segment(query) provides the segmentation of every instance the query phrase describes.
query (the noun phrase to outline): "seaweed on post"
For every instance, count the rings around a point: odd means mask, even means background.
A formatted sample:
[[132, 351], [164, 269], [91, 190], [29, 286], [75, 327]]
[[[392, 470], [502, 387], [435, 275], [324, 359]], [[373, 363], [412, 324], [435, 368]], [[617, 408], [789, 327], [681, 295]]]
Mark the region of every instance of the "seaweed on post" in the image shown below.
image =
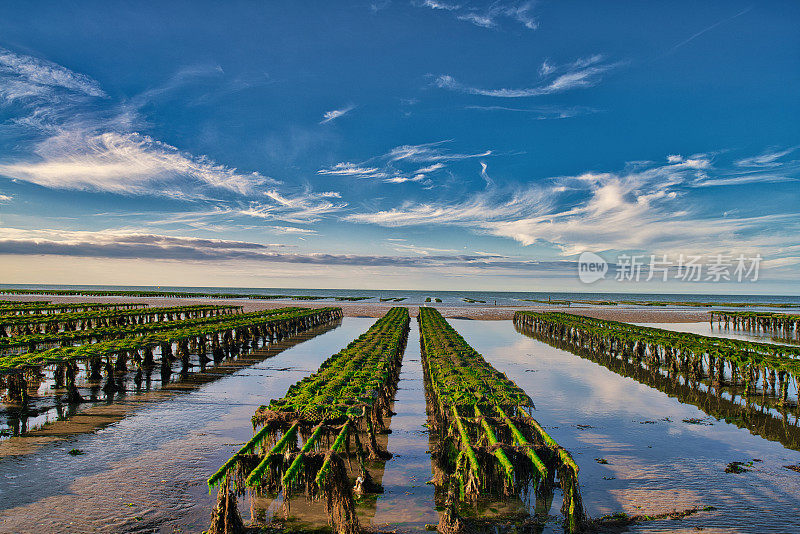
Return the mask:
[[[738, 340], [729, 340], [643, 327], [564, 314], [522, 312], [514, 321], [519, 332], [599, 364], [620, 375], [629, 377], [678, 399], [684, 403], [694, 405], [715, 418], [747, 429], [752, 433], [780, 443], [793, 450], [800, 450], [800, 431], [796, 418], [790, 415], [799, 408], [789, 390], [797, 391], [790, 370], [799, 362], [794, 356], [797, 348]], [[783, 372], [769, 367], [774, 364], [782, 366]], [[773, 354], [769, 359], [761, 357]]]
[[[385, 418], [392, 416], [390, 405], [396, 389], [410, 320], [407, 308], [395, 307], [343, 350], [324, 361], [317, 372], [292, 385], [283, 397], [259, 408], [253, 418], [255, 435], [208, 480], [209, 489], [227, 483], [240, 494], [248, 490], [257, 495], [282, 493], [286, 505], [294, 494], [303, 493], [309, 498], [323, 498], [330, 523], [338, 534], [354, 534], [360, 530], [355, 511], [354, 492], [376, 492], [381, 490], [371, 482], [366, 463], [371, 460], [385, 460], [392, 455], [378, 447], [376, 434], [386, 428]], [[348, 473], [348, 467], [356, 459], [355, 481]], [[298, 437], [303, 444], [298, 448]]]
[[0, 315], [42, 315], [46, 314], [108, 309], [130, 309], [143, 308], [148, 305], [144, 303], [99, 303], [93, 302], [52, 304], [48, 302], [32, 303], [0, 303]]
[[745, 398], [734, 388], [727, 386], [713, 386], [709, 381], [693, 380], [685, 374], [683, 380], [676, 380], [675, 373], [664, 373], [660, 365], [632, 359], [623, 359], [610, 354], [597, 352], [560, 340], [548, 337], [529, 328], [517, 325], [518, 331], [522, 334], [564, 351], [571, 352], [606, 368], [610, 371], [637, 381], [677, 399], [682, 403], [695, 406], [715, 419], [729, 423], [748, 430], [753, 434], [769, 440], [778, 442], [788, 449], [800, 450], [800, 427], [796, 418], [791, 418], [788, 413], [775, 403], [767, 404], [769, 397]]
[[[102, 367], [107, 377], [104, 389], [109, 396], [119, 388], [115, 376], [126, 373], [130, 359], [138, 366], [144, 364], [145, 358], [139, 357], [142, 352], [152, 365], [153, 348], [160, 349], [163, 381], [168, 381], [174, 345], [186, 368], [190, 352], [199, 352], [209, 345], [216, 345], [221, 354], [236, 354], [247, 349], [260, 338], [270, 342], [276, 341], [313, 327], [341, 318], [342, 308], [320, 308], [316, 309], [291, 308], [277, 311], [270, 310], [245, 314], [218, 314], [209, 321], [171, 323], [168, 315], [166, 325], [172, 324], [172, 328], [151, 330], [141, 335], [131, 335], [75, 346], [67, 345], [46, 350], [18, 354], [0, 355], [0, 376], [5, 377], [8, 401], [23, 404], [28, 400], [24, 385], [26, 374], [39, 375], [42, 369], [51, 366], [62, 367], [66, 377], [67, 400], [80, 403], [81, 399], [75, 386], [76, 361], [86, 361], [92, 379], [99, 379]], [[212, 311], [206, 308], [198, 311], [202, 314]], [[143, 325], [165, 324], [149, 322]]]
[[134, 309], [106, 309], [76, 312], [67, 312], [50, 314], [8, 315], [0, 315], [0, 338], [40, 334], [53, 334], [69, 331], [83, 331], [94, 328], [148, 323], [158, 321], [165, 321], [241, 313], [241, 306], [193, 305], [186, 306], [140, 308]]
[[556, 473], [564, 496], [562, 509], [569, 532], [578, 532], [584, 527], [585, 519], [578, 482], [578, 468], [567, 451], [558, 445], [528, 412], [534, 407], [531, 399], [513, 382], [493, 367], [459, 335], [436, 309], [422, 307], [419, 316], [423, 369], [428, 405], [429, 426], [438, 439], [439, 446], [434, 452], [434, 463], [437, 471], [434, 481], [442, 494], [446, 495], [445, 510], [440, 517], [439, 531], [445, 533], [453, 533], [465, 529], [465, 522], [458, 512], [458, 502], [472, 502], [484, 495], [503, 497], [525, 494], [531, 486], [545, 493], [552, 484]]
[[708, 379], [712, 387], [730, 386], [740, 390], [750, 399], [759, 394], [764, 398], [771, 397], [783, 408], [798, 409], [798, 378], [800, 374], [800, 347], [707, 336], [648, 327], [557, 312], [536, 312], [522, 311], [515, 314], [514, 322], [517, 326], [526, 328], [542, 336], [599, 354], [607, 354], [620, 359], [630, 359], [665, 368], [668, 373], [684, 375], [694, 381]]
[[[203, 316], [172, 320], [165, 318], [163, 314], [157, 314], [156, 320], [138, 325], [134, 320], [129, 324], [125, 324], [109, 326], [100, 326], [83, 330], [67, 330], [58, 332], [36, 333], [0, 338], [0, 353], [13, 351], [24, 352], [33, 352], [42, 347], [49, 344], [58, 344], [62, 346], [70, 346], [77, 342], [90, 343], [110, 339], [142, 335], [153, 332], [165, 330], [171, 330], [220, 322], [223, 318], [219, 317], [228, 313], [218, 314], [220, 310], [209, 310], [213, 314]], [[269, 310], [238, 314], [236, 319], [284, 314], [301, 308], [286, 307]], [[150, 308], [151, 312], [159, 308]], [[230, 308], [234, 310], [239, 308]]]
[[709, 319], [713, 328], [715, 318], [719, 327], [729, 328], [748, 332], [769, 334], [783, 340], [800, 342], [800, 315], [769, 312], [741, 311], [731, 311], [722, 310], [709, 312]]

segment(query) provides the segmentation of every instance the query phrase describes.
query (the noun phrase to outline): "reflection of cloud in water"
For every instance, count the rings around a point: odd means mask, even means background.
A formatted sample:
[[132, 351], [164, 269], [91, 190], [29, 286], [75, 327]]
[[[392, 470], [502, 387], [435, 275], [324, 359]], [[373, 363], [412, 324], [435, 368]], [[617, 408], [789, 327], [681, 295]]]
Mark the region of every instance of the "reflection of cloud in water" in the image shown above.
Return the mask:
[[610, 451], [619, 452], [631, 449], [632, 445], [629, 443], [621, 442], [612, 438], [610, 435], [593, 432], [583, 432], [581, 436], [584, 443], [600, 448], [601, 446], [604, 451]]
[[[623, 511], [629, 515], [644, 514], [653, 515], [671, 512], [677, 509], [686, 509], [705, 506], [705, 501], [702, 496], [694, 492], [681, 489], [655, 488], [630, 488], [610, 490], [610, 492], [621, 506]], [[608, 513], [613, 513], [614, 509], [609, 508]], [[694, 527], [686, 530], [695, 531]], [[677, 532], [670, 528], [669, 532]]]

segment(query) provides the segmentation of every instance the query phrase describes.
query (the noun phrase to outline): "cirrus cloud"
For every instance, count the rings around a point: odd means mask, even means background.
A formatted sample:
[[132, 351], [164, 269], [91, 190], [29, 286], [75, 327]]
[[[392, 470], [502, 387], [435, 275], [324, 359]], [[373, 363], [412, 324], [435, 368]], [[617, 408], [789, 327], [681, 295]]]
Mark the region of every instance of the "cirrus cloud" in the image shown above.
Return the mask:
[[209, 192], [240, 196], [254, 196], [266, 186], [275, 187], [281, 182], [257, 172], [244, 172], [204, 155], [192, 154], [140, 132], [147, 122], [138, 114], [145, 103], [201, 76], [218, 75], [222, 72], [218, 66], [183, 68], [162, 86], [148, 90], [133, 98], [115, 103], [110, 100], [96, 80], [45, 60], [0, 49], [0, 104], [17, 116], [11, 120], [24, 135], [26, 149], [11, 156], [0, 156], [0, 175], [18, 181], [33, 183], [47, 188], [81, 190], [131, 195], [152, 195], [188, 201], [208, 200]]
[[360, 163], [342, 162], [317, 170], [318, 175], [343, 176], [365, 179], [379, 180], [386, 183], [395, 184], [410, 182], [420, 182], [427, 186], [431, 186], [430, 175], [446, 168], [448, 163], [484, 157], [492, 155], [492, 149], [476, 153], [456, 153], [448, 151], [445, 146], [450, 140], [413, 145], [402, 145], [391, 148], [389, 152]]
[[441, 75], [435, 78], [434, 83], [439, 88], [473, 95], [503, 98], [520, 98], [540, 96], [558, 93], [578, 88], [592, 87], [600, 82], [603, 74], [621, 65], [621, 62], [607, 62], [602, 54], [596, 54], [591, 56], [580, 58], [568, 64], [555, 66], [545, 61], [539, 70], [539, 76], [545, 78], [543, 82], [531, 87], [521, 88], [508, 88], [488, 89], [469, 86], [457, 80], [452, 75]]
[[487, 5], [474, 5], [470, 2], [456, 3], [437, 0], [425, 0], [416, 4], [417, 6], [454, 15], [456, 19], [470, 23], [480, 27], [493, 29], [500, 27], [500, 20], [504, 19], [514, 21], [520, 24], [528, 30], [537, 30], [538, 22], [532, 13], [534, 5], [533, 1], [513, 2], [505, 2], [497, 1]]
[[356, 108], [354, 105], [350, 105], [343, 108], [334, 110], [328, 111], [324, 114], [323, 119], [319, 124], [325, 124], [339, 118]]
[[[728, 169], [714, 169], [709, 155], [698, 154], [690, 157], [671, 155], [665, 164], [639, 163], [632, 169], [621, 172], [590, 173], [553, 178], [547, 181], [525, 186], [500, 188], [492, 186], [461, 201], [425, 202], [406, 202], [390, 209], [347, 215], [344, 220], [387, 227], [428, 226], [453, 226], [467, 228], [479, 233], [512, 239], [525, 246], [539, 242], [555, 245], [567, 256], [586, 250], [647, 250], [660, 253], [689, 252], [758, 252], [770, 257], [783, 254], [794, 244], [793, 237], [800, 228], [800, 219], [794, 211], [752, 216], [725, 216], [704, 212], [703, 207], [688, 202], [687, 192], [693, 188], [728, 185], [723, 177], [718, 184], [707, 184], [709, 171], [726, 177]], [[783, 232], [775, 232], [776, 224], [782, 228]]]
[[0, 175], [55, 189], [77, 189], [129, 194], [153, 194], [163, 190], [168, 183], [178, 178], [188, 178], [202, 185], [243, 194], [251, 194], [257, 186], [278, 183], [258, 173], [241, 173], [235, 169], [219, 164], [204, 156], [196, 157], [180, 151], [174, 147], [137, 133], [104, 132], [100, 133], [78, 130], [63, 130], [39, 143], [34, 150], [36, 158], [15, 162], [0, 163]]
[[19, 54], [0, 48], [0, 75], [4, 81], [0, 85], [0, 97], [10, 101], [35, 97], [51, 96], [54, 89], [62, 89], [92, 97], [107, 97], [106, 93], [101, 88], [99, 83], [87, 76], [73, 72], [57, 64], [41, 59], [30, 56]]

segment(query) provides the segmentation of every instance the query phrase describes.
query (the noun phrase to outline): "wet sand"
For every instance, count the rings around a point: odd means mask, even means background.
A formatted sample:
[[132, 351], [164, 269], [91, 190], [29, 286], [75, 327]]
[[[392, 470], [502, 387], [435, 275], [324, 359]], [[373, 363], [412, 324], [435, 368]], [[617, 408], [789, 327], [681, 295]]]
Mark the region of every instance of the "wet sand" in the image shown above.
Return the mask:
[[[703, 322], [708, 320], [708, 310], [668, 308], [664, 309], [643, 309], [639, 307], [609, 306], [577, 306], [573, 307], [540, 305], [536, 306], [495, 306], [488, 304], [473, 304], [455, 305], [431, 303], [427, 305], [437, 308], [447, 318], [482, 320], [512, 320], [515, 312], [523, 310], [542, 311], [560, 311], [602, 319], [627, 322], [650, 323], [678, 323]], [[247, 312], [291, 306], [316, 308], [331, 306], [342, 307], [345, 317], [382, 317], [392, 306], [407, 306], [412, 317], [417, 317], [419, 306], [392, 302], [358, 302], [323, 300], [314, 301], [290, 300], [216, 299], [194, 298], [171, 298], [149, 297], [141, 298], [106, 296], [100, 297], [78, 296], [55, 296], [3, 295], [3, 300], [48, 300], [55, 303], [96, 302], [121, 303], [132, 302], [146, 303], [152, 306], [175, 306], [201, 304], [240, 305]]]

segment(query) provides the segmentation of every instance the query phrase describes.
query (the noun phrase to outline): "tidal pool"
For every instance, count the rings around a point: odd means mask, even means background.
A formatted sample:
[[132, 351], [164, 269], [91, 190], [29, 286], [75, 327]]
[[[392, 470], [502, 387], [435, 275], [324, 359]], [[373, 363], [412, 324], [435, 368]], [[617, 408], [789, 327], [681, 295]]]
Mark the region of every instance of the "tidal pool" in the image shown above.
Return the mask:
[[[800, 452], [713, 417], [693, 405], [584, 358], [523, 335], [508, 321], [449, 321], [479, 353], [523, 388], [536, 403], [535, 417], [578, 462], [584, 505], [593, 518], [609, 513], [648, 514], [706, 506], [717, 508], [678, 520], [660, 520], [631, 526], [629, 532], [750, 532], [800, 532], [800, 474], [783, 466], [800, 464]], [[320, 363], [367, 329], [375, 319], [347, 317], [336, 329], [300, 336], [258, 363], [184, 392], [139, 401], [118, 418], [96, 430], [45, 441], [35, 436], [15, 437], [0, 443], [0, 532], [199, 532], [207, 528], [215, 496], [208, 493], [204, 480], [252, 436], [251, 417], [258, 406], [281, 396], [291, 384], [316, 370]], [[417, 323], [412, 321], [387, 443], [394, 456], [382, 468], [383, 495], [358, 510], [363, 525], [398, 531], [424, 531], [425, 525], [438, 522], [433, 487], [425, 484], [431, 473]], [[558, 510], [562, 498], [557, 490], [543, 532], [561, 532]], [[747, 471], [737, 474], [724, 471], [732, 461], [744, 462]], [[244, 497], [238, 504], [246, 522], [250, 517], [250, 500]], [[312, 508], [299, 502], [290, 511], [298, 515]], [[69, 450], [79, 449], [85, 454], [70, 456]]]

